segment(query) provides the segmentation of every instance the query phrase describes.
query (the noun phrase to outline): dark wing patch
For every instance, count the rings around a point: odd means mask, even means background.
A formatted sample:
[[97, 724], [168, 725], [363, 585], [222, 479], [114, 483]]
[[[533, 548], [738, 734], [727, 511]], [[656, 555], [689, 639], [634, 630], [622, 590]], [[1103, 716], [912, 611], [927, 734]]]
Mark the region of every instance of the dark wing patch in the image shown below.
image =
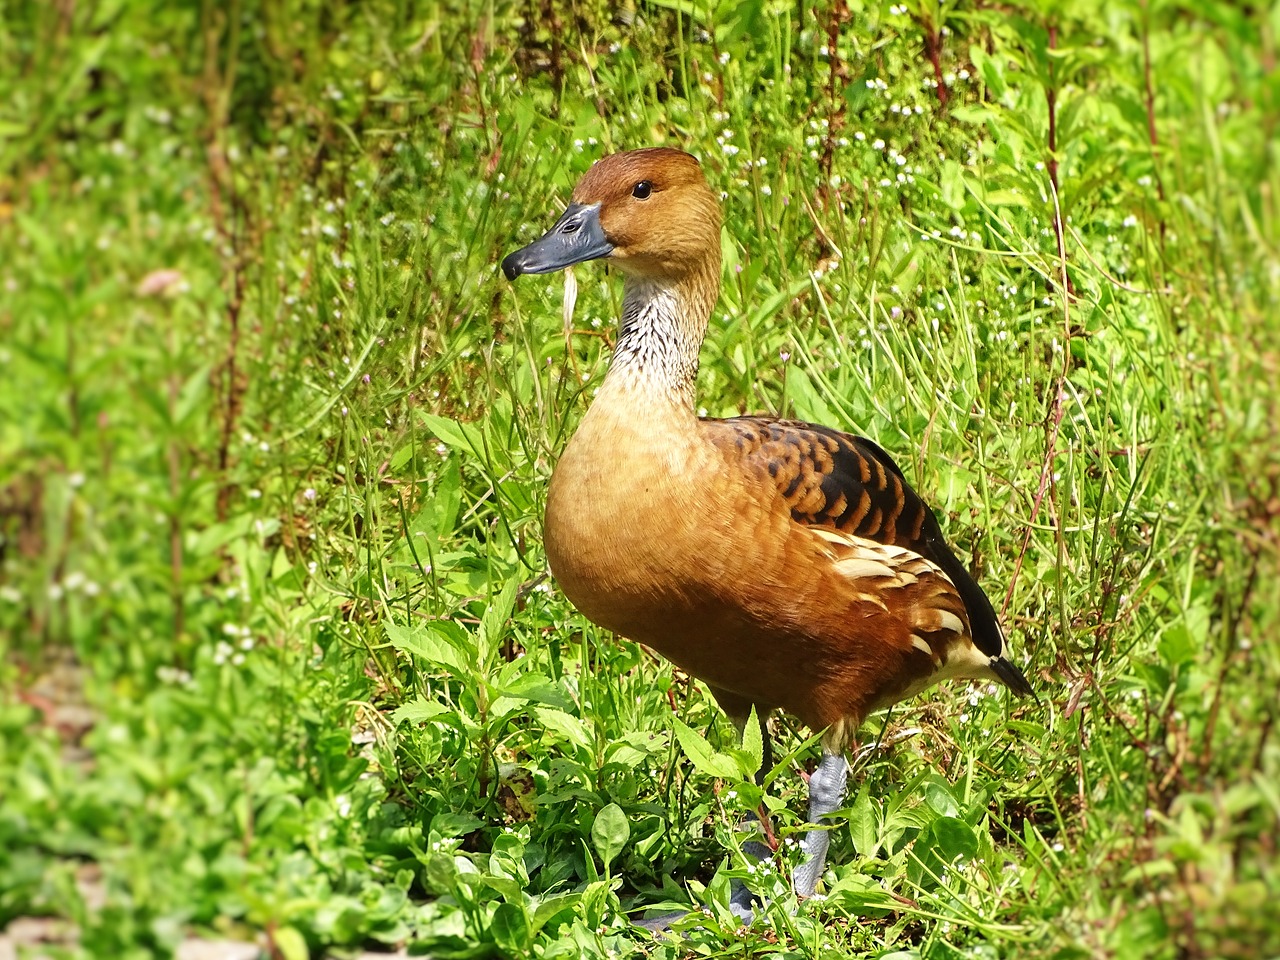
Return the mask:
[[935, 514], [907, 483], [902, 472], [890, 456], [872, 441], [824, 427], [801, 422], [760, 417], [744, 417], [719, 420], [702, 420], [709, 439], [721, 447], [731, 447], [745, 462], [759, 465], [774, 480], [795, 522], [832, 528], [868, 540], [906, 547], [940, 567], [953, 582], [968, 612], [973, 643], [983, 652], [997, 658], [1004, 648], [1003, 637], [991, 602], [944, 540]]

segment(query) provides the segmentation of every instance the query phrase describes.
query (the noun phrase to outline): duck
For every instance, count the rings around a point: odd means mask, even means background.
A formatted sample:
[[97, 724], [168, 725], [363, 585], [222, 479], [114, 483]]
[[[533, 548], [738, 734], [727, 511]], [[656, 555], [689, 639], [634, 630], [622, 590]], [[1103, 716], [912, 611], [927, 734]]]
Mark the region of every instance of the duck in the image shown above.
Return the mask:
[[[580, 178], [563, 213], [542, 237], [503, 258], [501, 268], [509, 280], [599, 260], [623, 274], [623, 299], [612, 359], [602, 383], [554, 468], [547, 492], [544, 525], [545, 556], [559, 587], [580, 613], [603, 629], [647, 646], [704, 684], [741, 733], [755, 715], [769, 756], [766, 717], [785, 710], [820, 735], [820, 759], [808, 780], [808, 828], [792, 879], [797, 898], [813, 897], [824, 871], [830, 835], [822, 820], [842, 808], [856, 735], [866, 717], [948, 679], [994, 681], [1018, 696], [1035, 695], [1015, 662], [991, 601], [945, 541], [938, 519], [887, 452], [871, 440], [825, 426], [767, 416], [699, 417], [695, 393], [700, 351], [721, 286], [721, 205], [695, 157], [674, 147], [650, 147], [605, 155]], [[734, 893], [735, 910], [749, 920], [751, 903]]]

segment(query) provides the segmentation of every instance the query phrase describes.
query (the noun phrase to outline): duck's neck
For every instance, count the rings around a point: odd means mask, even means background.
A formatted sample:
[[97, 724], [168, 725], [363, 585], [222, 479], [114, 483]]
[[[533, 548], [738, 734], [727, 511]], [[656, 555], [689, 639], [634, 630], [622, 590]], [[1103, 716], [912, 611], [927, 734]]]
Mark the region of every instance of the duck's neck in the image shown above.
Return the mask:
[[639, 276], [628, 276], [625, 281], [623, 309], [615, 355], [603, 388], [611, 394], [617, 392], [619, 400], [650, 410], [655, 406], [669, 407], [679, 415], [694, 416], [695, 388], [700, 348], [718, 292], [719, 275], [704, 271], [676, 280], [662, 280]]

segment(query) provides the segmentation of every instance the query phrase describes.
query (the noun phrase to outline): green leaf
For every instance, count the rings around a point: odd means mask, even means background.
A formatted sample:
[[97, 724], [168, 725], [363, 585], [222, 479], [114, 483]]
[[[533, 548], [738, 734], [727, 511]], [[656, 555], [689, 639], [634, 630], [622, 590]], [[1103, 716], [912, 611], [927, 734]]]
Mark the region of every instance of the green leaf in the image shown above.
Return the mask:
[[438, 628], [436, 624], [422, 624], [406, 625], [387, 623], [384, 627], [388, 641], [397, 649], [420, 658], [429, 663], [444, 666], [459, 672], [469, 671], [471, 664], [458, 648], [445, 637], [444, 631]]
[[1003, 67], [998, 59], [988, 55], [980, 45], [974, 44], [969, 47], [969, 56], [994, 100], [1000, 100], [1004, 95], [1006, 88]]
[[992, 207], [1009, 206], [1026, 207], [1028, 203], [1026, 196], [1009, 189], [994, 189], [986, 192], [981, 198]]
[[484, 445], [480, 430], [475, 426], [424, 412], [418, 411], [419, 418], [428, 431], [449, 447], [460, 452], [484, 456]]
[[388, 464], [392, 473], [396, 473], [408, 463], [412, 458], [417, 447], [416, 443], [411, 440], [411, 442], [403, 444], [392, 454]]
[[874, 857], [879, 847], [879, 818], [877, 809], [870, 796], [868, 787], [865, 783], [859, 791], [857, 798], [851, 808], [849, 818], [849, 827], [851, 839], [858, 854], [864, 857]]
[[461, 459], [452, 455], [442, 468], [433, 499], [436, 521], [435, 535], [445, 539], [454, 532], [461, 505]]
[[600, 810], [593, 823], [591, 830], [592, 842], [607, 871], [615, 858], [626, 844], [630, 836], [629, 823], [621, 808], [615, 803], [611, 803]]
[[487, 652], [494, 649], [504, 633], [506, 623], [511, 615], [519, 588], [523, 581], [519, 574], [515, 574], [507, 581], [496, 597], [492, 597], [482, 617], [480, 632], [480, 648]]
[[583, 913], [589, 927], [594, 928], [600, 925], [603, 919], [606, 905], [609, 896], [611, 883], [607, 880], [594, 880], [588, 883], [582, 894]]
[[520, 881], [511, 877], [491, 874], [483, 874], [479, 879], [482, 884], [497, 892], [509, 903], [519, 902], [523, 885]]
[[1209, 609], [1204, 604], [1196, 603], [1186, 610], [1181, 621], [1175, 623], [1163, 632], [1158, 643], [1158, 647], [1162, 660], [1171, 667], [1182, 665], [1193, 661], [1197, 655], [1197, 651], [1203, 651], [1207, 645], [1210, 617]]
[[962, 820], [949, 816], [938, 818], [930, 827], [934, 849], [943, 862], [949, 864], [959, 857], [970, 859], [976, 855], [978, 848], [976, 835], [972, 827]]
[[931, 809], [941, 817], [958, 817], [960, 813], [960, 808], [949, 789], [944, 785], [936, 781], [926, 783], [924, 793], [926, 802]]
[[953, 160], [948, 160], [943, 163], [940, 173], [939, 184], [941, 198], [946, 205], [954, 210], [962, 210], [965, 206], [967, 194], [965, 187], [962, 169], [959, 163]]
[[282, 926], [276, 928], [271, 935], [272, 942], [275, 950], [283, 960], [308, 960], [310, 952], [304, 937], [294, 926]]
[[181, 427], [202, 405], [209, 391], [210, 373], [214, 364], [206, 364], [189, 377], [180, 390], [173, 414], [172, 426]]
[[446, 812], [437, 814], [430, 820], [429, 829], [442, 838], [461, 838], [484, 826], [484, 822], [470, 814]]
[[677, 718], [674, 721], [676, 737], [685, 755], [699, 772], [712, 777], [724, 779], [743, 779], [740, 763], [731, 756], [716, 751], [704, 737]]
[[1177, 871], [1177, 866], [1171, 859], [1158, 859], [1137, 864], [1122, 875], [1121, 880], [1123, 884], [1128, 885], [1141, 882], [1145, 884], [1159, 877], [1174, 875]]
[[506, 953], [513, 956], [527, 956], [532, 938], [532, 933], [529, 919], [522, 906], [509, 901], [499, 905], [495, 911], [490, 924], [490, 928], [495, 944]]
[[534, 716], [548, 729], [560, 734], [562, 738], [581, 748], [590, 749], [594, 739], [587, 728], [580, 719], [556, 708], [539, 706], [533, 709]]
[[787, 367], [785, 377], [787, 393], [799, 417], [816, 423], [837, 423], [839, 419], [831, 408], [816, 390], [808, 374], [797, 365], [792, 364]]
[[531, 673], [522, 673], [498, 691], [502, 696], [530, 701], [565, 711], [573, 709], [573, 701], [563, 689], [543, 675]]
[[536, 934], [544, 925], [559, 914], [574, 907], [581, 899], [581, 893], [567, 893], [543, 898], [537, 902], [532, 919], [532, 932]]
[[405, 721], [413, 723], [427, 722], [449, 711], [448, 707], [438, 702], [420, 696], [403, 704], [391, 713], [392, 724], [398, 724]]
[[756, 709], [753, 705], [743, 732], [742, 743], [743, 750], [751, 764], [750, 774], [754, 775], [762, 767], [764, 755], [762, 727], [757, 714]]

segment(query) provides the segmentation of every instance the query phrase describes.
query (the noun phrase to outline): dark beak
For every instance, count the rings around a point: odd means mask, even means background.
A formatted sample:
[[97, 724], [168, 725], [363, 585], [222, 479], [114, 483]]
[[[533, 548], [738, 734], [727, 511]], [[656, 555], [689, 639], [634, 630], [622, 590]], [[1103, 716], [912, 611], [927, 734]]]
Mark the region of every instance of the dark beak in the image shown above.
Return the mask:
[[508, 255], [501, 263], [502, 270], [510, 281], [523, 274], [542, 274], [565, 268], [574, 264], [607, 256], [613, 251], [613, 245], [606, 237], [599, 218], [600, 205], [571, 203], [555, 225], [541, 238], [529, 245]]

